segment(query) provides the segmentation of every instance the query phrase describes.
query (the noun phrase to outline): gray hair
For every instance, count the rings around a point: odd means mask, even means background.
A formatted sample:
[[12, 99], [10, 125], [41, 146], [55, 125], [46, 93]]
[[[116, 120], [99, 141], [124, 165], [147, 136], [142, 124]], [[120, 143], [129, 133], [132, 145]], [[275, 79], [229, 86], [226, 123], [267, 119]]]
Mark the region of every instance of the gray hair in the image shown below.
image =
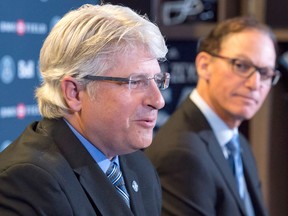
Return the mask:
[[36, 89], [36, 96], [41, 115], [47, 118], [57, 118], [62, 117], [69, 112], [69, 108], [64, 100], [61, 89], [61, 79], [65, 76], [71, 76], [75, 78], [89, 90], [87, 84], [82, 78], [87, 75], [100, 75], [115, 67], [116, 63], [113, 60], [117, 54], [126, 54], [135, 49], [142, 48], [148, 51], [151, 55], [157, 59], [164, 59], [168, 51], [163, 37], [158, 27], [148, 20], [147, 16], [142, 16], [127, 7], [108, 4], [98, 5], [91, 5], [87, 4], [66, 14], [54, 27], [46, 39], [40, 51], [40, 69], [43, 81], [40, 87]]

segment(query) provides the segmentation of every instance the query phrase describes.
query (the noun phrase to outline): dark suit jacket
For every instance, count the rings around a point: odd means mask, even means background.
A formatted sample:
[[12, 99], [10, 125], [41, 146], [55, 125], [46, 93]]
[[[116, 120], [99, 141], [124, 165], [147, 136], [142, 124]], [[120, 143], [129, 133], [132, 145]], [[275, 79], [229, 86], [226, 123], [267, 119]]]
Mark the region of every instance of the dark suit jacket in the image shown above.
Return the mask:
[[[154, 164], [159, 175], [162, 186], [163, 206], [162, 215], [193, 216], [212, 216], [216, 215], [223, 216], [241, 216], [245, 215], [244, 205], [240, 199], [237, 189], [236, 182], [230, 167], [222, 152], [222, 150], [208, 122], [200, 111], [192, 101], [188, 98], [171, 117], [165, 125], [161, 127], [151, 145], [145, 152], [150, 158]], [[248, 189], [254, 206], [256, 216], [262, 216], [267, 214], [263, 204], [259, 180], [254, 159], [251, 151], [247, 142], [241, 134], [240, 139], [240, 144], [243, 151], [242, 156], [244, 167], [244, 171]]]
[[[127, 206], [113, 186], [97, 164], [62, 119], [58, 120], [45, 120], [31, 124], [18, 139], [0, 154], [0, 216], [14, 215], [29, 216], [39, 215], [60, 216], [92, 216], [96, 215], [111, 216], [117, 215], [127, 216], [131, 215], [146, 216], [160, 215], [161, 207], [161, 187], [154, 167], [141, 151], [119, 157], [120, 162], [127, 189], [130, 195], [131, 207], [131, 211]], [[132, 181], [138, 182], [138, 191], [132, 188]]]

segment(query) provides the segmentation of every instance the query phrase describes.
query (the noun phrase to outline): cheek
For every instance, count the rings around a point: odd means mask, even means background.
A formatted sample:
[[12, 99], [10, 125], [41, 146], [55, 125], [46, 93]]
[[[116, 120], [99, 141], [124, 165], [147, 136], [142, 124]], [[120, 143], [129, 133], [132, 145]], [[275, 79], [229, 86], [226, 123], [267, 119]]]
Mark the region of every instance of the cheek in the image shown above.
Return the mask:
[[270, 88], [262, 88], [264, 89], [260, 89], [260, 96], [259, 103], [259, 107], [262, 106], [262, 105], [267, 97], [268, 93], [269, 95]]
[[222, 75], [216, 75], [210, 79], [209, 88], [210, 94], [212, 95], [219, 100], [225, 101], [228, 100], [229, 94], [232, 92], [236, 85], [233, 84], [233, 79], [228, 78], [228, 77], [224, 79]]
[[136, 98], [131, 98], [131, 96], [126, 94], [117, 95], [113, 95], [106, 96], [109, 98], [104, 98], [104, 100], [101, 100], [100, 105], [98, 105], [98, 108], [102, 114], [101, 113], [100, 119], [102, 115], [102, 117], [107, 119], [107, 121], [114, 121], [116, 127], [116, 124], [121, 125], [125, 124], [127, 127], [129, 123], [129, 119], [133, 117], [134, 114], [137, 109], [137, 102]]

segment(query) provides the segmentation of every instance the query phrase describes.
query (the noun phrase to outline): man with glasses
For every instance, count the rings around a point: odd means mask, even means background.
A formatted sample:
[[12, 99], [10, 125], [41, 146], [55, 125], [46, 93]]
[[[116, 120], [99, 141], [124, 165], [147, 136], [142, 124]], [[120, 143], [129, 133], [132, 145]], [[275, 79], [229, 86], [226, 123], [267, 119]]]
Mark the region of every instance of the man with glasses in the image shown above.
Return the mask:
[[141, 150], [149, 146], [152, 141], [153, 129], [156, 123], [158, 110], [164, 107], [164, 100], [160, 91], [169, 87], [170, 74], [160, 71], [159, 60], [164, 60], [168, 49], [158, 27], [149, 21], [145, 16], [141, 16], [126, 7], [107, 4], [85, 5], [66, 14], [54, 27], [43, 44], [40, 55], [40, 68], [43, 79], [41, 86], [36, 89], [36, 96], [43, 119], [28, 126], [18, 139], [0, 154], [0, 215], [38, 215], [68, 216], [121, 215], [158, 216], [161, 210], [161, 188], [157, 174], [153, 166]]
[[250, 17], [238, 17], [221, 22], [204, 38], [200, 41], [198, 53], [196, 59], [196, 67], [199, 79], [196, 87], [189, 96], [169, 119], [165, 125], [161, 127], [151, 145], [146, 152], [154, 164], [161, 180], [163, 195], [163, 202], [162, 215], [237, 216], [264, 216], [268, 214], [263, 201], [260, 183], [254, 158], [248, 142], [237, 129], [243, 121], [252, 118], [262, 105], [272, 86], [276, 84], [280, 77], [280, 72], [275, 69], [276, 57], [276, 42], [275, 37], [269, 28]]

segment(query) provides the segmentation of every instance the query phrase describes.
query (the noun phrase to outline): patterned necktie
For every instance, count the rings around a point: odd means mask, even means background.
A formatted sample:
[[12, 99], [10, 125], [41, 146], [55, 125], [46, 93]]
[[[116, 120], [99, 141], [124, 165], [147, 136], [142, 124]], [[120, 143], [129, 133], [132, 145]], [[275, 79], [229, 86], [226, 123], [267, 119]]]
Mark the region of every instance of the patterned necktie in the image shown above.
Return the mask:
[[130, 200], [129, 195], [126, 189], [123, 177], [121, 172], [117, 164], [118, 163], [112, 162], [106, 173], [106, 174], [108, 178], [115, 187], [118, 192], [124, 200], [129, 208], [130, 208]]
[[228, 160], [232, 168], [233, 173], [236, 179], [238, 189], [240, 196], [244, 202], [245, 207], [246, 209], [247, 215], [251, 216], [255, 216], [250, 196], [247, 190], [245, 179], [243, 171], [243, 166], [241, 156], [241, 152], [238, 135], [234, 135], [232, 139], [226, 145], [226, 146], [228, 150]]

